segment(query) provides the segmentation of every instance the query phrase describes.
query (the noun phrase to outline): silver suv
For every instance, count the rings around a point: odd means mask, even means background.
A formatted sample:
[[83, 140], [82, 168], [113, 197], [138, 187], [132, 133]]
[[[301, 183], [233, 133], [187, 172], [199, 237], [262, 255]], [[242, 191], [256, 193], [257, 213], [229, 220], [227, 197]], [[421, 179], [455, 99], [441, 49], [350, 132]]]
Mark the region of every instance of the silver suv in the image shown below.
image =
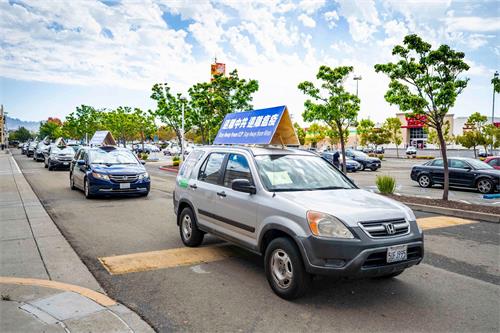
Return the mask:
[[308, 289], [313, 273], [347, 277], [393, 277], [400, 274], [407, 268], [420, 263], [423, 257], [423, 235], [410, 208], [396, 201], [358, 188], [351, 180], [319, 156], [305, 151], [267, 148], [213, 146], [195, 149], [184, 162], [177, 177], [173, 199], [182, 241], [186, 246], [195, 247], [201, 245], [205, 233], [210, 233], [254, 252], [264, 255], [265, 271], [271, 287], [278, 296], [287, 299], [299, 297]]

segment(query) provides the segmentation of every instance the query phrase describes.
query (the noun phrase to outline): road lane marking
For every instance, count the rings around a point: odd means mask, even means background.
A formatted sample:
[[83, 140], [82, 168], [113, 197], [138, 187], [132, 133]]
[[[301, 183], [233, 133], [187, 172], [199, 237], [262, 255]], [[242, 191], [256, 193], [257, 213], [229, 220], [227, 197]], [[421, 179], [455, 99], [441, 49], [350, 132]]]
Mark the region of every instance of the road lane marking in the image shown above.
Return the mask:
[[432, 229], [450, 227], [469, 224], [477, 223], [477, 221], [468, 220], [455, 217], [445, 216], [435, 216], [431, 217], [421, 218], [417, 219], [418, 225], [424, 230], [428, 230]]
[[[223, 260], [232, 257], [240, 256], [234, 246], [226, 244], [194, 248], [187, 247], [145, 252], [114, 256], [102, 257], [98, 259], [109, 274], [116, 275], [183, 266], [195, 266], [200, 264]], [[453, 217], [441, 216], [433, 216], [435, 217], [420, 218], [416, 221], [422, 229], [425, 230], [477, 223], [478, 222]], [[194, 272], [200, 273], [199, 269], [195, 267]]]
[[116, 303], [114, 300], [103, 294], [93, 290], [75, 285], [49, 280], [38, 279], [28, 278], [8, 277], [0, 276], [0, 284], [11, 284], [33, 286], [43, 287], [67, 291], [71, 291], [79, 294], [90, 299], [103, 306], [109, 307], [115, 305]]
[[195, 248], [188, 247], [146, 252], [115, 256], [98, 258], [101, 263], [104, 267], [111, 275], [115, 275], [153, 270], [165, 268], [169, 268], [181, 266], [190, 266], [210, 262], [222, 260], [236, 255], [233, 246], [224, 244], [222, 245], [210, 246]]

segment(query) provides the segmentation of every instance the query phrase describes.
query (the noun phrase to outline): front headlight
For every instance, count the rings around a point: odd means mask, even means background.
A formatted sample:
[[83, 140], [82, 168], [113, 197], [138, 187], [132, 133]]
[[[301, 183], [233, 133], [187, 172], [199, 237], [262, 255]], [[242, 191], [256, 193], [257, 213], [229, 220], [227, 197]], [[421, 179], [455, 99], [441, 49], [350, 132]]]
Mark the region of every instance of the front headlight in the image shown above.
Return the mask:
[[347, 227], [337, 218], [328, 214], [323, 213], [315, 211], [307, 211], [307, 220], [311, 231], [315, 236], [324, 237], [336, 238], [353, 239], [354, 237]]
[[97, 179], [105, 180], [109, 180], [109, 176], [108, 175], [94, 172], [92, 172], [92, 176]]
[[140, 174], [138, 178], [140, 180], [147, 179], [149, 178], [149, 174], [146, 172], [141, 174]]

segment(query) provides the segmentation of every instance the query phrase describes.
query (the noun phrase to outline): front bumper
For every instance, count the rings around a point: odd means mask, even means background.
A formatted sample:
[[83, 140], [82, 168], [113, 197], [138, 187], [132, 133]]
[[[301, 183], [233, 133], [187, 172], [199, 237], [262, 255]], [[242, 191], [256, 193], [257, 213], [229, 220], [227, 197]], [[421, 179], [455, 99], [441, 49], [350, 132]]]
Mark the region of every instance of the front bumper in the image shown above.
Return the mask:
[[100, 180], [92, 178], [89, 185], [89, 191], [91, 195], [116, 195], [139, 194], [147, 194], [150, 190], [150, 180], [138, 180], [134, 182], [128, 183], [130, 187], [128, 188], [124, 188], [118, 183], [111, 181], [104, 180]]
[[55, 160], [50, 159], [49, 162], [50, 167], [55, 168], [65, 169], [69, 169], [70, 167], [71, 161]]
[[[420, 263], [424, 257], [423, 234], [412, 232], [406, 236], [388, 238], [374, 239], [369, 238], [360, 228], [352, 228], [360, 238], [349, 240], [335, 240], [321, 239], [313, 236], [305, 237], [298, 237], [297, 240], [307, 271], [312, 274], [331, 275], [341, 277], [373, 277], [388, 274], [399, 271]], [[387, 248], [391, 246], [400, 245], [407, 244], [407, 260], [393, 263], [386, 263]], [[416, 230], [416, 225], [412, 224], [411, 228]]]

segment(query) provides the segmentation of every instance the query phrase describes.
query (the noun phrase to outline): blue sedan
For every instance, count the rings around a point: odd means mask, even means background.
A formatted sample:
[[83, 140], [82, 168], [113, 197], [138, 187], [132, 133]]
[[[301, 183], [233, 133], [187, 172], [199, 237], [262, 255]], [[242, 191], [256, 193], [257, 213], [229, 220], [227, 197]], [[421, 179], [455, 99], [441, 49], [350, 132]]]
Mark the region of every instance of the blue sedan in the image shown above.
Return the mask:
[[[346, 171], [349, 172], [355, 172], [361, 169], [361, 164], [351, 159], [347, 158], [346, 159]], [[334, 152], [330, 151], [326, 151], [321, 154], [321, 157], [333, 165], [333, 156]], [[339, 159], [341, 164], [342, 160], [342, 155], [340, 155]]]

